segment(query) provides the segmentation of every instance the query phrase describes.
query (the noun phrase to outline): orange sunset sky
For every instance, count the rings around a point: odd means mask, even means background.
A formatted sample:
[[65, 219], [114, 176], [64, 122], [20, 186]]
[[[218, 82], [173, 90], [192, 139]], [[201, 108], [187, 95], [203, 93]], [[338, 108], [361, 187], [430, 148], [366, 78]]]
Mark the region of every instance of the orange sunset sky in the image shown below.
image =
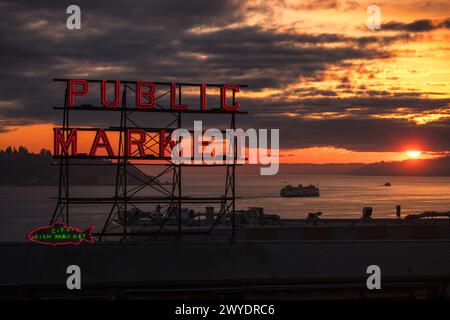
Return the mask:
[[[58, 76], [93, 79], [147, 79], [155, 65], [143, 66], [140, 59], [166, 67], [152, 73], [151, 80], [179, 79], [197, 82], [214, 80], [248, 82], [250, 87], [239, 94], [243, 108], [251, 114], [251, 120], [243, 125], [279, 129], [282, 141], [281, 163], [347, 163], [401, 160], [412, 158], [429, 158], [446, 154], [450, 151], [444, 135], [450, 133], [450, 7], [448, 1], [337, 1], [318, 0], [314, 1], [231, 1], [230, 8], [205, 8], [205, 16], [226, 15], [231, 18], [210, 20], [194, 16], [201, 24], [190, 21], [169, 22], [180, 18], [167, 7], [167, 20], [137, 20], [87, 4], [82, 9], [85, 13], [82, 30], [69, 34], [56, 8], [20, 7], [10, 4], [10, 9], [17, 12], [16, 18], [21, 22], [10, 31], [28, 44], [25, 50], [36, 51], [36, 57], [21, 53], [24, 49], [13, 43], [11, 36], [2, 40], [12, 60], [2, 59], [2, 66], [9, 68], [0, 81], [14, 83], [0, 89], [0, 148], [24, 146], [34, 153], [43, 148], [52, 149], [54, 127], [59, 125], [59, 114], [51, 109], [56, 101], [63, 102], [63, 89], [52, 87], [51, 78]], [[172, 47], [174, 57], [163, 61], [164, 51], [156, 62], [136, 52], [146, 50], [154, 55], [159, 47], [143, 37], [132, 38], [141, 23], [150, 34], [154, 29], [166, 31], [168, 40], [162, 44]], [[371, 31], [366, 27], [367, 7], [372, 3], [381, 8], [381, 29]], [[129, 31], [129, 37], [111, 36], [112, 29], [116, 33]], [[40, 96], [32, 97], [40, 87], [44, 88]], [[237, 51], [245, 57], [234, 60]], [[30, 92], [26, 88], [31, 84], [37, 84]], [[95, 44], [100, 48], [87, 53]], [[204, 76], [194, 73], [203, 68]], [[233, 66], [226, 65], [227, 61], [235, 61]], [[119, 50], [123, 56], [115, 57]], [[65, 50], [66, 45], [74, 51]]]
[[[315, 147], [280, 151], [280, 162], [285, 163], [348, 163], [350, 162], [357, 163], [393, 160], [403, 160], [411, 158], [419, 158], [415, 155], [412, 156], [408, 155], [407, 150], [416, 150], [413, 146], [402, 152], [356, 152], [341, 148], [331, 147]], [[28, 150], [37, 153], [44, 147], [52, 151], [53, 145], [53, 131], [54, 125], [50, 124], [38, 124], [34, 125], [29, 125], [11, 128], [11, 130], [1, 134], [2, 138], [0, 148], [3, 149], [9, 146], [26, 146]], [[92, 139], [79, 139], [79, 149], [86, 151], [90, 149], [92, 143]], [[433, 157], [433, 155], [422, 154], [418, 157], [423, 158]], [[291, 156], [295, 153], [295, 157]]]

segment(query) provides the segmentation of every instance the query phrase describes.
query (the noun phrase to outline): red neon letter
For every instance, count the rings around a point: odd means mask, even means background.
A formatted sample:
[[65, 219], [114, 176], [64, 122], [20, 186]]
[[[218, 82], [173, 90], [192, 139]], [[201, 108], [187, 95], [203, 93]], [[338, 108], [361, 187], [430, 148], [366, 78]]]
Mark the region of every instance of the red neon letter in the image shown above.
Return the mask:
[[240, 108], [240, 104], [241, 103], [237, 102], [233, 105], [227, 105], [227, 101], [226, 96], [227, 89], [232, 89], [234, 95], [234, 92], [240, 92], [240, 89], [238, 85], [228, 84], [227, 85], [223, 85], [221, 89], [221, 100], [222, 108], [225, 110], [232, 111], [236, 110]]
[[120, 81], [118, 80], [115, 81], [115, 97], [113, 102], [111, 103], [110, 104], [107, 100], [106, 93], [106, 86], [107, 82], [106, 80], [102, 80], [101, 93], [101, 102], [103, 106], [107, 107], [111, 107], [113, 108], [118, 106], [120, 102]]
[[[146, 134], [144, 130], [140, 129], [129, 129], [127, 132], [127, 156], [131, 156], [132, 154], [132, 145], [136, 145], [140, 157], [144, 157], [145, 155], [144, 144], [146, 140]], [[132, 134], [137, 134], [139, 135], [139, 139], [132, 139]]]
[[[86, 95], [89, 89], [89, 85], [87, 80], [69, 80], [69, 87], [68, 91], [69, 99], [69, 105], [70, 107], [74, 106], [74, 99], [77, 94], [79, 96]], [[80, 91], [75, 90], [75, 86], [78, 84], [83, 85], [83, 89]]]
[[200, 99], [201, 109], [203, 112], [206, 111], [206, 84], [202, 83], [200, 89]]
[[164, 157], [165, 153], [165, 148], [169, 145], [171, 149], [176, 145], [176, 142], [172, 141], [171, 138], [171, 134], [167, 134], [167, 133], [163, 128], [160, 132], [159, 151], [159, 155], [160, 157]]
[[[176, 99], [176, 90], [177, 86], [176, 83], [171, 83], [171, 88], [170, 92], [171, 96], [171, 109], [181, 110], [185, 110], [189, 107], [187, 105], [179, 104], [177, 104]], [[180, 89], [181, 91], [181, 88]]]
[[[97, 148], [105, 148], [108, 154], [108, 156], [113, 157], [114, 153], [110, 144], [108, 138], [104, 129], [98, 129], [90, 152], [90, 156], [95, 156], [96, 154]], [[100, 138], [101, 140], [103, 142], [100, 142]]]
[[61, 148], [62, 146], [62, 151], [66, 156], [69, 152], [69, 148], [71, 148], [71, 155], [76, 155], [77, 153], [77, 129], [73, 128], [74, 129], [70, 129], [70, 133], [66, 141], [63, 136], [62, 131], [60, 128], [54, 128], [54, 155], [56, 156], [60, 156], [61, 154]]
[[[136, 85], [136, 107], [139, 108], [146, 108], [153, 109], [155, 104], [154, 94], [155, 92], [155, 83], [151, 82], [138, 81]], [[147, 103], [142, 103], [141, 101], [141, 97], [146, 97], [148, 101]], [[142, 87], [146, 87], [150, 90], [146, 92], [142, 92]]]

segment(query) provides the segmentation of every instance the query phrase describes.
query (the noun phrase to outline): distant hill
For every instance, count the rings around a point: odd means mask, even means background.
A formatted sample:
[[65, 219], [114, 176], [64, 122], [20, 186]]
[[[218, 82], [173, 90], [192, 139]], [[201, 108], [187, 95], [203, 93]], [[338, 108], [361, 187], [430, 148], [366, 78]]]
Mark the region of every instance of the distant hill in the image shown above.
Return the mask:
[[395, 162], [379, 162], [362, 166], [352, 171], [351, 174], [358, 175], [369, 175], [378, 176], [382, 175], [391, 176], [450, 176], [450, 157], [441, 157], [443, 158], [431, 159], [413, 159]]
[[[352, 163], [348, 164], [280, 164], [278, 174], [281, 175], [338, 175], [351, 174], [352, 171], [364, 165], [365, 164], [355, 164]], [[201, 167], [188, 167], [183, 170], [183, 174], [200, 176], [205, 175], [223, 175], [223, 167], [211, 167], [206, 170]], [[237, 166], [236, 171], [237, 175], [260, 175], [260, 169], [263, 165], [249, 164]], [[267, 165], [263, 166], [267, 168]]]
[[[9, 147], [5, 150], [0, 150], [0, 185], [57, 185], [59, 180], [59, 165], [52, 165], [53, 160], [50, 151], [43, 149], [39, 154], [29, 153], [26, 148], [22, 147], [15, 149]], [[116, 166], [112, 165], [107, 165], [112, 162], [105, 160], [90, 160], [89, 164], [105, 164], [92, 166], [84, 165], [78, 165], [70, 167], [70, 175], [69, 180], [72, 185], [113, 185], [115, 182]], [[136, 169], [130, 166], [128, 171], [140, 179], [146, 181], [145, 177]], [[138, 180], [132, 176], [128, 176], [128, 184], [138, 184]]]
[[279, 174], [289, 174], [320, 175], [342, 175], [349, 174], [358, 169], [365, 164], [351, 163], [347, 163], [345, 164], [284, 164], [280, 165]]
[[[380, 162], [369, 164], [352, 163], [346, 164], [281, 164], [279, 170], [279, 174], [284, 175], [294, 174], [313, 175], [356, 175], [379, 176], [450, 176], [450, 157], [444, 157], [435, 159], [413, 159], [401, 161], [384, 162]], [[254, 165], [243, 166], [238, 168], [238, 172], [246, 174], [259, 174], [259, 166]]]
[[[284, 175], [298, 174], [311, 175], [356, 175], [389, 176], [450, 176], [450, 156], [431, 160], [408, 160], [396, 162], [379, 162], [371, 164], [359, 164], [355, 163], [345, 164], [280, 164], [279, 174]], [[29, 153], [26, 148], [20, 146], [17, 150], [10, 147], [5, 150], [0, 150], [0, 185], [57, 185], [59, 177], [59, 165], [52, 165], [53, 160], [50, 151], [44, 149], [38, 154]], [[70, 170], [70, 184], [75, 185], [111, 185], [115, 183], [116, 165], [99, 165], [93, 166], [83, 165], [81, 166], [72, 166]], [[186, 168], [183, 172], [188, 175], [210, 175], [216, 173], [223, 173], [222, 167], [205, 169], [201, 168]], [[260, 174], [259, 165], [238, 166], [237, 174]], [[128, 178], [128, 184], [138, 184], [136, 177], [140, 180], [146, 180], [145, 176], [137, 169], [130, 167], [128, 171], [134, 175]], [[112, 162], [105, 160], [90, 160], [89, 163], [98, 162], [97, 164], [108, 164]]]

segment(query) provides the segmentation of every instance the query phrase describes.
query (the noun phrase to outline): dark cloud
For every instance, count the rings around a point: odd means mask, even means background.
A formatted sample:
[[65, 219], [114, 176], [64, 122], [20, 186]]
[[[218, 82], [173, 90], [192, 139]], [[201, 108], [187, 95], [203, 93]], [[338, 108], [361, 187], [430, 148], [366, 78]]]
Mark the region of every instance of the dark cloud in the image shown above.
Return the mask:
[[[323, 73], [331, 68], [344, 68], [367, 61], [392, 57], [389, 47], [393, 42], [410, 40], [409, 29], [424, 30], [428, 27], [425, 22], [409, 25], [387, 24], [390, 29], [401, 31], [397, 34], [357, 37], [329, 33], [319, 34], [297, 33], [239, 24], [258, 10], [267, 10], [267, 6], [261, 9], [244, 1], [181, 1], [76, 1], [82, 12], [82, 30], [68, 31], [65, 25], [67, 1], [0, 1], [3, 17], [0, 21], [0, 114], [3, 126], [60, 120], [59, 114], [50, 107], [62, 105], [64, 88], [50, 80], [55, 77], [118, 79], [143, 79], [169, 81], [248, 83], [253, 90], [272, 89], [285, 89], [285, 94], [274, 95], [264, 99], [241, 99], [244, 106], [254, 114], [241, 122], [243, 126], [281, 128], [287, 146], [294, 147], [321, 145], [334, 145], [364, 150], [395, 148], [395, 143], [388, 144], [390, 135], [381, 136], [374, 133], [386, 129], [430, 137], [432, 131], [440, 133], [448, 128], [447, 123], [436, 129], [433, 125], [420, 126], [416, 134], [413, 123], [402, 121], [366, 120], [370, 115], [390, 112], [399, 106], [421, 111], [448, 106], [448, 99], [432, 99], [414, 92], [396, 93], [353, 88], [350, 81], [343, 81], [337, 91], [314, 88], [293, 89], [290, 93], [285, 88], [294, 83], [313, 83], [323, 80]], [[301, 115], [322, 112], [340, 112], [353, 107], [362, 107], [361, 119], [333, 120], [303, 120], [279, 117], [278, 113], [297, 113]], [[101, 124], [112, 116], [89, 115], [92, 125]], [[349, 97], [339, 99], [338, 90], [343, 90]], [[333, 1], [322, 1], [316, 5], [332, 6]], [[372, 130], [360, 135], [363, 126]], [[83, 119], [74, 117], [72, 121], [81, 123]], [[383, 137], [384, 144], [378, 142], [377, 137]], [[352, 138], [351, 129], [358, 133]], [[432, 148], [446, 145], [437, 143]]]
[[441, 22], [441, 27], [450, 29], [450, 18], [447, 19]]
[[274, 109], [274, 112], [298, 112], [302, 113], [313, 112], [336, 112], [343, 111], [347, 108], [353, 108], [358, 107], [366, 108], [366, 114], [375, 115], [383, 113], [394, 112], [394, 108], [407, 107], [416, 112], [422, 112], [430, 109], [441, 108], [448, 108], [450, 103], [450, 99], [429, 99], [421, 97], [403, 97], [390, 94], [390, 96], [383, 97], [379, 96], [352, 97], [340, 98], [326, 97], [308, 98], [289, 101], [284, 104], [279, 104], [278, 108]]
[[338, 119], [308, 120], [296, 118], [279, 118], [275, 117], [268, 120], [258, 118], [257, 122], [269, 126], [280, 125], [281, 148], [299, 148], [315, 146], [334, 146], [353, 150], [371, 152], [385, 151], [400, 152], [404, 151], [408, 148], [414, 147], [431, 151], [450, 150], [450, 122], [437, 122], [419, 126], [412, 122], [387, 119]]
[[[51, 82], [52, 77], [80, 77], [148, 79], [189, 81], [232, 82], [248, 83], [253, 89], [282, 87], [296, 82], [301, 78], [317, 77], [319, 73], [331, 65], [342, 65], [354, 59], [372, 59], [389, 57], [389, 52], [374, 48], [369, 50], [356, 38], [350, 38], [335, 34], [297, 34], [253, 27], [223, 28], [229, 24], [243, 19], [245, 5], [240, 1], [200, 1], [190, 5], [180, 1], [155, 1], [150, 4], [132, 1], [126, 2], [79, 2], [82, 13], [82, 31], [68, 31], [65, 26], [65, 4], [56, 1], [25, 3], [3, 3], [6, 18], [0, 21], [1, 75], [3, 82], [0, 100], [19, 100], [18, 108], [0, 111], [4, 116], [20, 118], [28, 117], [45, 121], [53, 116], [48, 105], [55, 105], [60, 98], [54, 94], [56, 88]], [[208, 32], [195, 33], [191, 30], [200, 27], [221, 27]], [[375, 38], [365, 42], [375, 43]], [[23, 89], [33, 88], [32, 92]], [[329, 47], [324, 44], [336, 44]]]
[[341, 10], [343, 11], [355, 9], [361, 6], [354, 0], [302, 0], [304, 1], [294, 2], [283, 1], [285, 6], [291, 9], [302, 10]]
[[382, 24], [382, 29], [385, 30], [403, 31], [412, 32], [427, 32], [435, 30], [441, 28], [450, 28], [450, 18], [442, 21], [435, 21], [428, 19], [421, 19], [410, 23], [406, 23], [393, 21]]

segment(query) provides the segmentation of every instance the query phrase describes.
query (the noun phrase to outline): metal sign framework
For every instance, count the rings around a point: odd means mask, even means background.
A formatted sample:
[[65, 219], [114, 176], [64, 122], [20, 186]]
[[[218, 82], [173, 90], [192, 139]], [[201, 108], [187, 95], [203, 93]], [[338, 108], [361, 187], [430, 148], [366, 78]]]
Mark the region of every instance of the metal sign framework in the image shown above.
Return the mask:
[[[226, 234], [235, 239], [235, 212], [236, 190], [235, 186], [236, 152], [236, 139], [234, 143], [234, 157], [232, 161], [221, 164], [176, 164], [172, 162], [170, 157], [160, 158], [143, 157], [138, 165], [132, 162], [138, 158], [133, 154], [127, 154], [126, 136], [128, 129], [143, 129], [150, 139], [144, 144], [145, 148], [149, 149], [160, 143], [149, 133], [163, 129], [169, 132], [182, 127], [182, 114], [213, 114], [231, 117], [229, 129], [236, 129], [236, 114], [244, 114], [248, 112], [223, 110], [216, 108], [208, 110], [173, 110], [161, 101], [163, 97], [170, 93], [170, 82], [154, 82], [160, 86], [168, 86], [168, 90], [155, 97], [155, 109], [139, 109], [127, 107], [127, 96], [135, 92], [136, 81], [120, 80], [123, 84], [121, 106], [117, 108], [106, 108], [101, 106], [83, 105], [69, 106], [69, 79], [54, 79], [54, 81], [66, 83], [64, 107], [53, 107], [53, 110], [63, 110], [62, 133], [67, 140], [70, 129], [70, 112], [95, 111], [118, 112], [120, 116], [120, 126], [106, 128], [106, 130], [117, 131], [119, 135], [118, 151], [115, 157], [116, 164], [109, 161], [90, 163], [91, 158], [109, 159], [110, 157], [78, 155], [69, 155], [68, 151], [65, 155], [54, 156], [54, 164], [59, 165], [59, 177], [57, 203], [51, 219], [51, 225], [61, 221], [68, 224], [70, 220], [70, 208], [72, 204], [109, 204], [111, 207], [105, 218], [102, 228], [93, 234], [101, 241], [109, 237], [124, 239], [140, 236], [155, 238], [162, 234], [167, 235], [174, 235], [179, 238], [188, 233], [203, 234], [207, 237], [215, 234], [214, 229], [225, 220], [229, 221], [227, 230], [232, 230]], [[114, 196], [110, 197], [71, 197], [70, 172], [71, 165], [100, 165], [116, 165]], [[216, 197], [200, 197], [182, 196], [182, 172], [184, 166], [225, 166], [226, 170], [224, 194]], [[182, 209], [184, 204], [221, 204], [223, 208], [215, 217], [211, 225], [206, 228], [184, 230], [181, 215]], [[142, 212], [140, 206], [145, 204], [161, 204], [162, 220], [156, 225], [152, 224], [151, 230], [137, 232], [128, 230], [128, 215], [131, 209]], [[147, 127], [141, 125], [133, 116], [141, 112], [158, 113], [167, 117], [168, 124], [161, 128]], [[177, 83], [178, 93], [178, 104], [182, 104], [182, 89], [189, 87], [202, 87], [197, 83]], [[150, 175], [138, 166], [152, 165], [163, 166], [162, 170], [156, 175]], [[145, 188], [152, 188], [159, 196], [136, 196]], [[158, 181], [161, 177], [168, 174], [172, 174], [172, 181], [168, 186]], [[176, 220], [176, 226], [175, 230], [168, 228], [167, 223], [174, 216]], [[129, 176], [139, 181], [138, 185], [129, 186], [128, 181]], [[205, 84], [209, 87], [223, 88], [224, 84]], [[87, 80], [91, 83], [99, 83], [103, 80]], [[77, 130], [91, 130], [96, 129], [83, 127]], [[235, 103], [235, 92], [233, 91], [232, 102]], [[79, 159], [86, 160], [79, 163]], [[243, 88], [247, 85], [238, 85]], [[135, 175], [138, 171], [140, 176]]]

